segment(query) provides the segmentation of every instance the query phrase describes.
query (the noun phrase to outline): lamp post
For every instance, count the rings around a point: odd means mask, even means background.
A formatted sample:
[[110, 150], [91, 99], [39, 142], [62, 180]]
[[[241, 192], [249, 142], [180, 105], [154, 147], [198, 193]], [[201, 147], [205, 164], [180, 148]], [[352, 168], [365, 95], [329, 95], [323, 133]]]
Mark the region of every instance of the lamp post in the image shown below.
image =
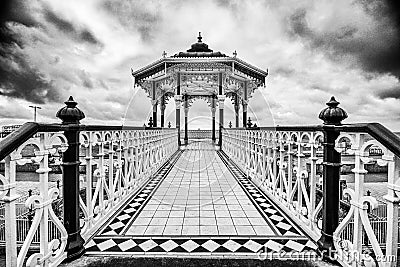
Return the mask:
[[38, 121], [37, 120], [37, 110], [42, 108], [39, 106], [31, 105], [28, 107], [33, 108], [34, 112], [34, 122]]

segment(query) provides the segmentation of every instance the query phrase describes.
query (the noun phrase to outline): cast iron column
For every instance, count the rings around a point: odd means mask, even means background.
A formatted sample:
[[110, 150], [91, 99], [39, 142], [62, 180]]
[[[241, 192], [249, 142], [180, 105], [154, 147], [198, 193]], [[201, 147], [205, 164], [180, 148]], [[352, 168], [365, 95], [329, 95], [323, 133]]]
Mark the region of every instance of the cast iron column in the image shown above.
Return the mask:
[[247, 100], [246, 103], [244, 99], [242, 104], [243, 108], [243, 127], [246, 128], [247, 126], [247, 120], [246, 122], [247, 118]]
[[239, 126], [239, 107], [240, 109], [239, 101], [239, 97], [236, 93], [235, 98], [235, 103], [234, 107], [235, 113], [235, 127], [238, 128]]
[[161, 112], [161, 125], [162, 129], [164, 126], [165, 114], [164, 116], [165, 112], [165, 107], [166, 109], [165, 102], [165, 96], [163, 93], [161, 100], [160, 108]]
[[189, 109], [188, 104], [188, 98], [187, 100], [188, 96], [186, 94], [184, 97], [184, 107], [185, 123], [185, 131], [184, 142], [186, 146], [188, 143], [188, 113]]
[[153, 127], [157, 127], [157, 103], [158, 105], [157, 100], [153, 100], [152, 102], [153, 108]]
[[63, 203], [64, 211], [63, 215], [64, 225], [68, 234], [67, 245], [66, 249], [67, 255], [67, 261], [75, 259], [81, 256], [84, 252], [84, 241], [80, 234], [80, 226], [79, 213], [80, 209], [79, 202], [79, 167], [80, 163], [79, 156], [79, 132], [80, 130], [79, 121], [85, 117], [84, 113], [78, 108], [76, 107], [77, 103], [70, 95], [70, 98], [65, 102], [66, 106], [62, 108], [57, 112], [56, 117], [60, 118], [65, 126], [64, 134], [68, 142], [68, 149], [63, 154], [62, 172], [63, 184]]
[[[214, 103], [214, 107], [211, 108], [212, 116], [212, 140], [214, 144], [216, 140], [215, 129], [215, 120], [216, 122], [215, 116], [216, 110], [215, 105], [215, 101]], [[214, 101], [216, 100], [211, 100]]]
[[218, 95], [219, 115], [219, 144], [221, 150], [222, 148], [222, 135], [224, 124], [224, 105], [225, 95]]
[[176, 127], [178, 130], [178, 146], [182, 145], [181, 144], [180, 135], [180, 109], [182, 98], [182, 96], [181, 95], [177, 95], [175, 96], [176, 110]]
[[329, 252], [333, 253], [334, 249], [333, 234], [337, 227], [339, 222], [339, 211], [340, 191], [339, 187], [340, 181], [340, 177], [341, 157], [340, 153], [335, 150], [335, 142], [340, 133], [340, 132], [335, 126], [341, 125], [341, 121], [347, 118], [347, 113], [342, 108], [338, 107], [339, 102], [336, 101], [333, 96], [327, 104], [329, 106], [319, 113], [319, 118], [324, 121], [323, 131], [324, 135], [323, 176], [323, 197], [322, 224], [321, 237], [318, 242], [319, 248], [325, 257], [330, 257]]

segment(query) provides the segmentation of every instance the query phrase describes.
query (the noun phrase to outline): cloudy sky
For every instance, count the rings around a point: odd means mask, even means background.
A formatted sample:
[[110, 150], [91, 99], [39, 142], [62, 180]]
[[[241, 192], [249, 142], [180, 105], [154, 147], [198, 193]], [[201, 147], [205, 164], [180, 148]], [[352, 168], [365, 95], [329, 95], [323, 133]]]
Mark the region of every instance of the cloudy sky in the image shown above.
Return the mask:
[[[333, 94], [349, 114], [348, 123], [378, 121], [395, 131], [400, 129], [400, 21], [398, 1], [370, 0], [335, 0], [301, 1], [297, 0], [233, 1], [222, 0], [188, 1], [133, 1], [89, 0], [83, 1], [1, 0], [0, 8], [0, 124], [32, 120], [32, 110], [27, 106], [36, 105], [42, 106], [37, 119], [44, 122], [56, 122], [55, 113], [72, 94], [86, 115], [85, 123], [143, 125], [150, 115], [150, 103], [142, 90], [133, 88], [130, 70], [140, 68], [160, 58], [164, 50], [170, 55], [187, 50], [196, 39], [198, 32], [202, 31], [203, 39], [211, 49], [230, 55], [236, 49], [239, 58], [269, 72], [266, 88], [259, 88], [250, 103], [251, 115], [259, 125], [279, 124], [284, 125], [319, 123], [318, 113]], [[196, 100], [190, 112], [193, 127], [208, 125], [210, 111], [205, 102]], [[167, 121], [174, 123], [174, 102], [167, 106]], [[225, 122], [233, 120], [232, 111], [227, 111]], [[227, 99], [227, 108], [231, 107]]]

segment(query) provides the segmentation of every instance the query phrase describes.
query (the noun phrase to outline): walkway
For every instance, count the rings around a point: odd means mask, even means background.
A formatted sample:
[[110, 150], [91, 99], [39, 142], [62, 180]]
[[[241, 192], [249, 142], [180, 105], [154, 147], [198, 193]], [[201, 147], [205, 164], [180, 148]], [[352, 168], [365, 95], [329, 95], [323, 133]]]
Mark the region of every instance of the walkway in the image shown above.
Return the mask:
[[200, 253], [229, 255], [234, 257], [247, 255], [256, 256], [257, 251], [293, 251], [300, 252], [313, 251], [317, 247], [279, 210], [222, 153], [216, 151], [210, 142], [198, 141], [191, 143], [171, 159], [170, 163], [163, 167], [148, 184], [143, 187], [115, 216], [86, 246], [88, 254], [166, 254], [179, 254], [183, 253], [195, 255]]

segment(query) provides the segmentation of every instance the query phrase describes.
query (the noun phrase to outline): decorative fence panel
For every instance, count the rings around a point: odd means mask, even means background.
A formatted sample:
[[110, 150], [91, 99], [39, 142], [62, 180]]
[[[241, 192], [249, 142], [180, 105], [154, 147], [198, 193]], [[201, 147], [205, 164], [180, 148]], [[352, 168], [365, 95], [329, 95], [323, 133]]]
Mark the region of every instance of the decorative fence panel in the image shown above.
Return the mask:
[[[188, 139], [211, 139], [212, 137], [212, 130], [188, 130]], [[218, 138], [219, 134], [219, 130], [215, 130], [215, 137]], [[181, 131], [181, 137], [183, 138], [185, 134], [185, 132], [183, 131]]]
[[[350, 201], [350, 209], [334, 233], [335, 258], [344, 266], [358, 266], [367, 261], [375, 261], [378, 266], [396, 266], [397, 258], [399, 231], [399, 216], [400, 186], [399, 171], [400, 139], [384, 127], [378, 124], [335, 126], [342, 133], [336, 140], [335, 150], [340, 153], [354, 156], [355, 189], [346, 188], [343, 193], [345, 198]], [[322, 126], [308, 127], [283, 127], [263, 128], [257, 130], [225, 129], [223, 133], [222, 149], [281, 209], [306, 231], [311, 238], [318, 242], [321, 235], [321, 230], [318, 226], [318, 215], [321, 211], [322, 205], [322, 199], [317, 202], [316, 197], [316, 188], [318, 180], [317, 164], [323, 164], [323, 146], [324, 134]], [[373, 220], [369, 214], [374, 215], [374, 209], [378, 207], [378, 202], [374, 196], [365, 196], [364, 180], [367, 172], [364, 168], [364, 164], [373, 161], [382, 166], [388, 166], [388, 174], [387, 189], [383, 196], [386, 202], [385, 222]], [[363, 251], [366, 243], [371, 248], [372, 252], [368, 254]], [[370, 154], [371, 147], [379, 151], [379, 154]]]
[[161, 129], [159, 130], [133, 130], [111, 131], [84, 131], [80, 133], [81, 145], [81, 149], [85, 151], [85, 156], [82, 160], [86, 167], [86, 175], [85, 180], [81, 182], [86, 188], [86, 200], [80, 199], [80, 205], [84, 215], [84, 224], [82, 230], [82, 235], [84, 239], [88, 239], [97, 229], [101, 225], [107, 220], [109, 215], [129, 198], [134, 190], [135, 190], [161, 166], [165, 163], [178, 148], [177, 137], [177, 130], [173, 129]]
[[[5, 174], [0, 176], [0, 195], [2, 210], [0, 221], [0, 239], [6, 247], [6, 266], [58, 266], [67, 256], [66, 248], [68, 235], [62, 221], [55, 213], [52, 206], [53, 202], [59, 199], [60, 193], [59, 188], [49, 188], [49, 157], [57, 157], [59, 165], [64, 152], [69, 146], [66, 138], [63, 133], [69, 126], [56, 124], [50, 125], [28, 123], [21, 127], [14, 136], [10, 135], [0, 143], [0, 157], [4, 159], [5, 165]], [[85, 172], [81, 177], [81, 187], [84, 193], [84, 198], [80, 197], [80, 204], [81, 210], [84, 215], [81, 235], [86, 241], [104, 223], [108, 216], [118, 209], [135, 191], [143, 183], [178, 150], [177, 129], [145, 129], [137, 127], [105, 126], [87, 126], [74, 124], [80, 135], [80, 165], [85, 166]], [[37, 167], [36, 171], [39, 175], [39, 193], [28, 197], [16, 195], [16, 166], [34, 162]], [[33, 155], [27, 156], [21, 153], [28, 145], [33, 151]], [[27, 219], [24, 212], [29, 211], [33, 218]], [[25, 208], [21, 207], [21, 201], [25, 201]]]
[[321, 153], [322, 146], [321, 145], [323, 136], [321, 132], [285, 131], [279, 132], [271, 130], [247, 130], [227, 129], [223, 134], [223, 138], [222, 149], [251, 178], [262, 190], [300, 225], [316, 240], [321, 236], [317, 227], [317, 216], [322, 206], [322, 199], [317, 204], [316, 197], [316, 187], [318, 182], [316, 169], [316, 165], [322, 162]]

